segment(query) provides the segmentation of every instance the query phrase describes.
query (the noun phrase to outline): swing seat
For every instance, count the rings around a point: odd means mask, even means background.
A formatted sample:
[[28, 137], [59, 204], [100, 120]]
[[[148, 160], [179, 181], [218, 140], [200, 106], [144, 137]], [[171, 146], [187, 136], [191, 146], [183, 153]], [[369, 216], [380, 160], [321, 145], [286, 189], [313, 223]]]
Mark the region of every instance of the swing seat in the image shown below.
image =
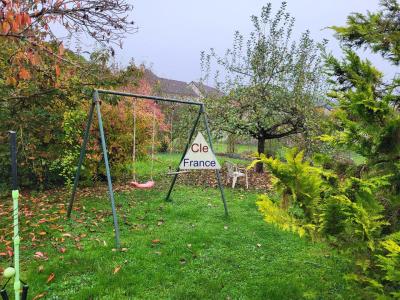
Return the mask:
[[136, 181], [131, 181], [130, 184], [132, 187], [140, 189], [149, 189], [153, 187], [154, 187], [155, 183], [155, 182], [151, 180], [149, 181], [148, 181], [144, 183], [140, 183]]

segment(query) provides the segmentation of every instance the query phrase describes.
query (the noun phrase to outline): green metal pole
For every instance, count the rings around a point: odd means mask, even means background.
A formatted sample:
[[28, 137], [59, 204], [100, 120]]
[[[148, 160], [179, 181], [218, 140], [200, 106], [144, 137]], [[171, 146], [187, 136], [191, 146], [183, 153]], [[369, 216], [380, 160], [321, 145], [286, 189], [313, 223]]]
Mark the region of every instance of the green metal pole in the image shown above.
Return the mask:
[[[195, 131], [199, 121], [202, 113], [202, 106], [200, 106], [196, 119], [189, 135], [188, 141], [185, 147], [185, 149], [181, 158], [177, 170], [176, 168], [176, 172], [179, 172], [180, 170], [180, 165], [185, 156], [187, 151], [190, 146], [191, 141], [193, 137]], [[178, 176], [178, 173], [176, 173], [173, 179], [169, 190], [166, 197], [166, 201], [170, 201], [170, 197]]]
[[[222, 185], [220, 173], [218, 169], [215, 170], [216, 174], [217, 180], [221, 195], [222, 200], [224, 207], [225, 212], [225, 216], [227, 216], [229, 215], [227, 205], [223, 187]], [[207, 133], [209, 141], [209, 144], [212, 152], [215, 153], [213, 147], [211, 136], [210, 128], [209, 128], [207, 115], [206, 113], [204, 103], [201, 107], [202, 112], [203, 114], [203, 118]]]
[[20, 276], [20, 267], [19, 262], [20, 256], [19, 247], [20, 243], [19, 230], [19, 221], [18, 219], [19, 209], [18, 205], [19, 195], [17, 179], [17, 158], [16, 135], [15, 131], [9, 131], [10, 138], [11, 158], [12, 184], [12, 188], [13, 210], [13, 223], [14, 233], [13, 237], [14, 247], [14, 266], [15, 272], [14, 283], [15, 299], [18, 300], [20, 299], [20, 291], [21, 287]]
[[14, 262], [15, 276], [14, 281], [15, 299], [18, 300], [20, 299], [21, 282], [20, 281], [20, 267], [19, 262], [20, 256], [19, 247], [20, 243], [19, 230], [19, 222], [18, 218], [19, 206], [18, 208], [19, 191], [17, 190], [13, 190], [12, 193], [13, 202], [14, 222], [14, 238], [13, 236], [14, 244]]
[[95, 101], [93, 99], [91, 106], [88, 117], [84, 135], [83, 143], [82, 143], [80, 155], [75, 177], [74, 182], [73, 188], [67, 212], [67, 217], [70, 218], [72, 210], [78, 184], [80, 175], [80, 172], [86, 152], [86, 148], [89, 137], [91, 124], [92, 122], [94, 109], [95, 105]]
[[114, 196], [113, 191], [112, 182], [109, 165], [107, 150], [104, 132], [101, 113], [99, 95], [96, 90], [94, 93], [94, 101], [96, 106], [99, 126], [103, 154], [106, 170], [107, 179], [109, 195], [111, 203], [113, 218], [115, 232], [115, 236], [116, 248], [120, 250], [120, 236], [117, 216], [116, 212]]

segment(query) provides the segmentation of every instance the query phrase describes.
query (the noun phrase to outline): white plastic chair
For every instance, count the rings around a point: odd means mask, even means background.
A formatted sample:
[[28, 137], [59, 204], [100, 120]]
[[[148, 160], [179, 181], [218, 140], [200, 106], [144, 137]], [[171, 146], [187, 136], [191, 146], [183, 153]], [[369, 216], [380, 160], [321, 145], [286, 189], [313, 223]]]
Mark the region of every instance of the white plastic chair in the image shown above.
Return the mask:
[[229, 162], [225, 162], [227, 168], [228, 184], [230, 181], [232, 177], [232, 188], [235, 188], [235, 186], [239, 177], [245, 177], [246, 185], [246, 189], [250, 188], [249, 187], [248, 177], [247, 170], [246, 168], [240, 168], [235, 164]]

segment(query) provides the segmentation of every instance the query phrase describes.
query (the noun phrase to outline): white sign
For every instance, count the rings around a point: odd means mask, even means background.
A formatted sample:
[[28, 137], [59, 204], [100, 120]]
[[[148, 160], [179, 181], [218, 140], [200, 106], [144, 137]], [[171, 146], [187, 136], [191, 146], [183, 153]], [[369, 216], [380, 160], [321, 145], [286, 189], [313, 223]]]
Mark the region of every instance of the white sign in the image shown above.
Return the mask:
[[196, 137], [192, 144], [186, 153], [180, 165], [180, 169], [184, 170], [195, 169], [221, 169], [221, 167], [212, 151], [201, 132], [199, 132]]

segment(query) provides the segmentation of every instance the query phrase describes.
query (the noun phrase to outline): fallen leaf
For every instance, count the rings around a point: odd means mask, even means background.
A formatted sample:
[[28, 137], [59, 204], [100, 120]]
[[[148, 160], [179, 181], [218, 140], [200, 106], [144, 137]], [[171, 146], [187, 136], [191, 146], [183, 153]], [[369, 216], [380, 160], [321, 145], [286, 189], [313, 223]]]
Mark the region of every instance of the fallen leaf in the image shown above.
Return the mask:
[[44, 266], [42, 265], [41, 264], [38, 268], [38, 273], [42, 273], [44, 270]]
[[47, 281], [47, 283], [49, 283], [55, 278], [55, 274], [53, 273], [51, 273], [48, 278]]
[[121, 268], [121, 266], [118, 266], [114, 268], [113, 274], [115, 274], [119, 272]]
[[44, 297], [47, 293], [45, 292], [40, 294], [39, 294], [35, 296], [32, 300], [36, 300]]
[[153, 245], [154, 244], [156, 244], [160, 243], [160, 240], [159, 239], [156, 239], [152, 240]]
[[47, 258], [43, 252], [35, 252], [34, 257], [37, 258], [47, 260]]
[[258, 242], [257, 247], [261, 247], [261, 243], [260, 245]]
[[78, 242], [76, 243], [76, 247], [78, 250], [82, 250], [83, 248], [80, 242]]

